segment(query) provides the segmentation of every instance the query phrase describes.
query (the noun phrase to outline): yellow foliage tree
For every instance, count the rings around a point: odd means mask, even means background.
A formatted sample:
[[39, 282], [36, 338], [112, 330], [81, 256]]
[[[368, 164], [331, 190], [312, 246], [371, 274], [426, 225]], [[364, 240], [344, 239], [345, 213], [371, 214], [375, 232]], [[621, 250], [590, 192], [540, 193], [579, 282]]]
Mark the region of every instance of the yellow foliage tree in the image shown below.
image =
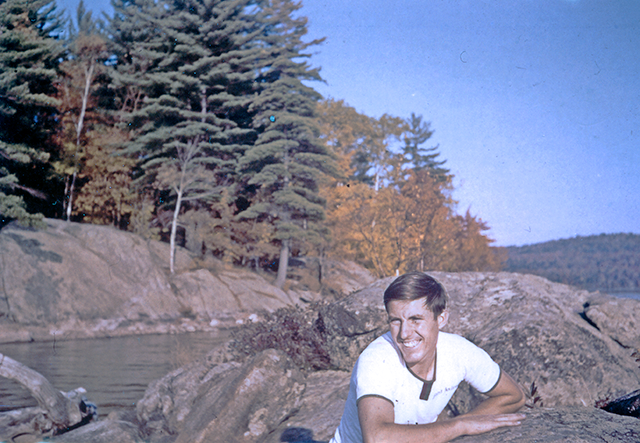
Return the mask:
[[82, 216], [85, 221], [96, 224], [112, 225], [120, 228], [124, 228], [133, 210], [133, 206], [141, 197], [132, 191], [131, 171], [136, 161], [126, 157], [115, 155], [117, 148], [126, 138], [126, 134], [115, 128], [104, 128], [100, 130], [94, 130], [86, 138], [86, 144], [84, 148], [83, 168], [78, 174], [78, 178], [84, 183], [79, 191], [74, 205], [73, 214]]
[[60, 93], [62, 100], [62, 123], [61, 144], [63, 148], [61, 155], [61, 160], [53, 164], [57, 171], [65, 177], [65, 188], [64, 209], [68, 222], [74, 212], [74, 197], [78, 175], [82, 170], [87, 153], [86, 146], [86, 135], [96, 117], [92, 109], [96, 99], [92, 95], [95, 85], [96, 78], [104, 66], [101, 62], [108, 57], [106, 38], [94, 33], [90, 12], [85, 14], [82, 1], [78, 8], [78, 22], [86, 25], [75, 38], [72, 45], [73, 57], [60, 64], [65, 77], [60, 83]]
[[[416, 163], [420, 144], [407, 137], [422, 135], [420, 143], [432, 133], [415, 114], [403, 125], [399, 119], [385, 115], [379, 121], [360, 114], [340, 101], [326, 101], [320, 105], [324, 136], [338, 158], [343, 177], [324, 188], [323, 195], [327, 202], [327, 223], [332, 233], [331, 255], [356, 261], [382, 277], [415, 270], [472, 271], [500, 269], [502, 258], [490, 245], [492, 241], [483, 234], [488, 228], [484, 222], [470, 215], [460, 216], [455, 213], [456, 202], [451, 198], [452, 176], [433, 159], [437, 154], [430, 152], [422, 156], [429, 161], [422, 161], [419, 167], [405, 167], [406, 159], [402, 154], [395, 154], [389, 145], [390, 141], [404, 138], [407, 146], [413, 150], [410, 160]], [[357, 168], [364, 169], [361, 159], [367, 159], [376, 179], [368, 181], [357, 175]], [[380, 179], [381, 172], [385, 173], [383, 183]]]

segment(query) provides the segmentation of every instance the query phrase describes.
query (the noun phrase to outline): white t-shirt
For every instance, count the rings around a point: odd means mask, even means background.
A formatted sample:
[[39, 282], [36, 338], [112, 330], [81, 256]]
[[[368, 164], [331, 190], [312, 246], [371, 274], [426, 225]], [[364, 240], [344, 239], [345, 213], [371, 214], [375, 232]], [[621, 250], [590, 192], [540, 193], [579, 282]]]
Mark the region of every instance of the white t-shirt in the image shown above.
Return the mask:
[[394, 422], [398, 424], [423, 424], [435, 422], [438, 416], [444, 409], [461, 381], [465, 381], [482, 393], [488, 392], [498, 383], [500, 376], [500, 368], [485, 351], [458, 335], [439, 332], [436, 348], [436, 361], [435, 376], [428, 400], [419, 399], [425, 382], [409, 371], [392, 339], [391, 333], [389, 332], [374, 341], [363, 351], [355, 365], [351, 376], [350, 389], [340, 424], [330, 443], [362, 443], [363, 439], [357, 412], [357, 400], [365, 396], [380, 396], [392, 402], [394, 406]]

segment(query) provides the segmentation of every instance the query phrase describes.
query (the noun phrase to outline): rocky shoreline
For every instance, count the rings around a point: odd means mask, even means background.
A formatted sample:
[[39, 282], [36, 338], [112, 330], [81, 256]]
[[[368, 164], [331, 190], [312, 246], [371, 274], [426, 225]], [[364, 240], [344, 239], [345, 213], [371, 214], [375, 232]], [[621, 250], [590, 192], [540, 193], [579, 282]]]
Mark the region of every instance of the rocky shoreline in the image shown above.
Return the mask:
[[[249, 321], [258, 321], [264, 313], [287, 306], [315, 301], [328, 295], [343, 296], [374, 281], [374, 277], [354, 263], [323, 262], [324, 283], [291, 280], [284, 291], [271, 284], [271, 277], [228, 265], [210, 258], [205, 260], [180, 247], [176, 254], [176, 274], [170, 274], [168, 267], [169, 245], [103, 226], [69, 223], [59, 220], [46, 220], [47, 229], [42, 231], [22, 228], [14, 224], [4, 227], [0, 234], [0, 343], [111, 337], [142, 334], [169, 334], [232, 328]], [[298, 266], [307, 266], [306, 275], [317, 273], [318, 263], [299, 261]]]
[[[219, 327], [261, 318], [262, 313], [319, 297], [310, 287], [300, 285], [281, 291], [273, 288], [263, 277], [241, 270], [236, 272], [219, 264], [197, 268], [198, 261], [182, 250], [179, 255], [180, 270], [177, 276], [168, 275], [160, 262], [162, 246], [108, 228], [76, 226], [53, 221], [46, 233], [5, 228], [0, 233], [2, 288], [0, 299], [1, 328], [14, 328], [17, 337], [28, 340], [98, 336], [102, 334], [168, 333]], [[636, 361], [640, 344], [640, 301], [587, 292], [530, 275], [503, 273], [431, 273], [445, 285], [451, 298], [451, 316], [447, 331], [459, 334], [483, 347], [530, 394], [523, 426], [456, 440], [462, 442], [622, 442], [640, 441], [640, 419], [612, 414], [596, 408], [596, 403], [625, 395], [640, 388], [640, 363]], [[52, 442], [236, 442], [328, 441], [339, 422], [348, 389], [349, 371], [364, 346], [388, 329], [381, 294], [394, 277], [370, 282], [362, 271], [346, 272], [347, 265], [334, 265], [330, 291], [336, 298], [308, 312], [312, 322], [323, 322], [323, 342], [332, 370], [304, 371], [294, 364], [286, 349], [266, 349], [241, 359], [224, 347], [151, 383], [134, 410], [118, 413], [52, 438]], [[463, 383], [448, 406], [451, 416], [469, 409], [482, 399]]]
[[[495, 441], [533, 443], [578, 442], [625, 442], [640, 441], [640, 419], [608, 413], [595, 407], [595, 401], [634, 391], [640, 384], [640, 369], [629, 344], [638, 343], [635, 312], [640, 306], [638, 301], [621, 302], [597, 293], [580, 291], [533, 276], [503, 273], [433, 273], [448, 288], [452, 303], [451, 331], [477, 341], [530, 393], [524, 413], [528, 416], [521, 427], [497, 430], [485, 435], [461, 437], [456, 442], [482, 443]], [[384, 279], [333, 303], [321, 307], [318, 312], [327, 329], [326, 345], [331, 351], [332, 365], [340, 369], [311, 372], [300, 371], [282, 350], [266, 350], [246, 360], [238, 360], [227, 350], [219, 350], [152, 383], [134, 411], [111, 417], [110, 439], [118, 429], [118, 441], [156, 443], [226, 441], [274, 443], [284, 441], [328, 441], [337, 426], [348, 391], [349, 371], [361, 349], [375, 337], [386, 331], [386, 323], [381, 300], [382, 292], [392, 279]], [[467, 386], [461, 385], [448, 407], [451, 412], [465, 412], [482, 399]], [[99, 422], [52, 440], [67, 443], [98, 439], [106, 424]]]

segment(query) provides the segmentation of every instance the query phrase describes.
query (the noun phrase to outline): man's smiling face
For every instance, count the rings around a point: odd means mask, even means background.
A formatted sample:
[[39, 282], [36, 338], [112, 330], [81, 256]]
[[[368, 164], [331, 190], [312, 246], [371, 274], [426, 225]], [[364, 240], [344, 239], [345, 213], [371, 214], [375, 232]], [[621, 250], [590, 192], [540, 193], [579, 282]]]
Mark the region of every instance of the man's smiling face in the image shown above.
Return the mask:
[[389, 324], [393, 340], [398, 348], [408, 368], [415, 374], [421, 378], [426, 379], [432, 378], [432, 372], [435, 355], [439, 329], [445, 326], [448, 319], [448, 314], [446, 310], [436, 318], [431, 310], [425, 306], [425, 298], [414, 300], [394, 300], [389, 302], [387, 307]]

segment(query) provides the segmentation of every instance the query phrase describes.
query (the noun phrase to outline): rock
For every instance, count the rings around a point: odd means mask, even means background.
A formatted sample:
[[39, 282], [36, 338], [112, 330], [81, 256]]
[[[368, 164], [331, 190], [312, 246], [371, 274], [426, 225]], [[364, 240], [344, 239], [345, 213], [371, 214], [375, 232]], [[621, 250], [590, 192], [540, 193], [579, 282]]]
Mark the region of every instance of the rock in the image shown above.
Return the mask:
[[[160, 259], [139, 237], [122, 232], [116, 234], [114, 230], [103, 226], [83, 225], [55, 220], [47, 220], [48, 230], [42, 231], [21, 229], [14, 225], [7, 226], [0, 233], [0, 248], [3, 257], [1, 273], [4, 283], [2, 298], [5, 302], [1, 307], [0, 315], [18, 324], [53, 325], [72, 319], [83, 321], [116, 316], [125, 317], [128, 312], [134, 312], [156, 320], [160, 315], [178, 316], [179, 305], [172, 293], [165, 275], [157, 264]], [[184, 262], [184, 255], [180, 255], [179, 262]]]
[[230, 326], [256, 312], [271, 311], [300, 301], [271, 284], [260, 275], [244, 269], [238, 269], [209, 260], [206, 264], [181, 247], [176, 250], [176, 273], [172, 275], [168, 270], [169, 246], [164, 243], [142, 239], [136, 235], [104, 226], [70, 223], [59, 220], [46, 220], [48, 228], [42, 231], [26, 229], [12, 223], [0, 230], [0, 274], [3, 284], [0, 288], [0, 342], [85, 338], [150, 333], [175, 333], [199, 330], [207, 331]]
[[[432, 272], [433, 276], [442, 282], [447, 289], [451, 300], [451, 316], [446, 331], [462, 335], [483, 348], [529, 392], [534, 385], [543, 404], [547, 406], [576, 405], [593, 406], [597, 400], [619, 396], [640, 384], [640, 370], [629, 351], [584, 319], [584, 306], [593, 294], [535, 276], [505, 273], [450, 273]], [[327, 329], [329, 352], [335, 367], [349, 372], [364, 346], [387, 330], [386, 315], [382, 301], [383, 292], [394, 278], [386, 278], [326, 307], [320, 312]], [[463, 412], [477, 404], [481, 397], [472, 398], [461, 388], [454, 398], [454, 406]], [[640, 302], [628, 299], [627, 312], [633, 312]], [[627, 322], [640, 322], [638, 317]]]
[[121, 443], [142, 443], [137, 426], [130, 422], [118, 420], [103, 420], [94, 422], [48, 440], [53, 443], [112, 443], [116, 442]]
[[341, 298], [370, 285], [376, 282], [377, 278], [366, 269], [356, 263], [349, 261], [340, 261], [325, 259], [323, 264], [323, 276], [322, 280], [323, 284], [322, 291], [325, 295], [331, 294], [337, 299]]
[[320, 314], [325, 327], [332, 366], [346, 371], [350, 371], [361, 351], [373, 340], [388, 330], [387, 323], [387, 316], [382, 299], [382, 294], [392, 280], [390, 278], [381, 280], [334, 303], [321, 307]]
[[253, 442], [262, 440], [283, 421], [299, 408], [300, 400], [305, 388], [304, 378], [284, 353], [268, 349], [242, 365], [236, 362], [224, 363], [212, 366], [206, 361], [186, 366], [151, 384], [144, 397], [137, 405], [137, 414], [147, 441], [196, 442]]
[[640, 304], [639, 300], [618, 298], [602, 295], [595, 300], [591, 300], [585, 310], [584, 314], [603, 334], [607, 335], [624, 347], [635, 349], [640, 349]]
[[598, 409], [586, 407], [561, 407], [552, 409], [540, 408], [524, 411], [527, 416], [520, 426], [498, 429], [485, 434], [459, 437], [451, 442], [458, 443], [492, 443], [496, 442], [507, 443], [592, 443], [596, 442], [619, 443], [628, 443], [640, 441], [640, 420], [608, 413]]
[[452, 311], [448, 330], [466, 337], [483, 348], [528, 391], [534, 383], [544, 406], [576, 405], [593, 406], [598, 399], [623, 394], [640, 383], [640, 371], [627, 350], [595, 328], [582, 317], [584, 304], [591, 294], [566, 285], [556, 284], [537, 276], [503, 273], [490, 274], [472, 273], [447, 274], [434, 272], [435, 277], [441, 280], [447, 289], [452, 300]]
[[307, 387], [301, 400], [300, 410], [293, 416], [271, 433], [264, 443], [273, 443], [303, 441], [327, 441], [333, 436], [342, 416], [349, 389], [350, 372], [342, 371], [322, 371], [309, 374], [306, 380]]
[[374, 283], [378, 279], [366, 269], [352, 261], [339, 261], [327, 258], [321, 259], [317, 257], [298, 257], [290, 259], [288, 276], [291, 280], [291, 292], [300, 293], [322, 295], [322, 299], [338, 299]]
[[220, 317], [224, 315], [230, 316], [257, 311], [272, 311], [297, 302], [283, 291], [268, 283], [257, 274], [244, 269], [220, 270], [214, 274], [208, 269], [199, 269], [194, 271], [186, 271], [171, 277], [171, 281], [179, 300], [185, 300], [194, 315], [204, 315], [210, 318]]

